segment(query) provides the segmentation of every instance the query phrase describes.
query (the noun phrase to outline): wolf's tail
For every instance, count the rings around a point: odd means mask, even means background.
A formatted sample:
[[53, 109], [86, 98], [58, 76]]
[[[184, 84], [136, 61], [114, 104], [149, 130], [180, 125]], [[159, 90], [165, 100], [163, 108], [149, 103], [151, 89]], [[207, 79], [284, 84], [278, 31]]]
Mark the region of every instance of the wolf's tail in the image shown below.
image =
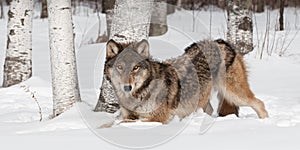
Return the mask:
[[214, 41], [218, 44], [219, 48], [220, 46], [221, 51], [224, 51], [225, 52], [223, 58], [225, 61], [226, 71], [228, 68], [228, 67], [232, 65], [234, 61], [237, 54], [237, 53], [233, 47], [232, 48], [231, 44], [227, 42], [222, 39], [218, 39]]
[[[227, 42], [222, 39], [218, 39], [214, 41], [219, 45], [219, 46], [224, 55], [223, 58], [225, 61], [226, 70], [234, 63], [237, 53], [233, 47], [232, 47], [230, 43]], [[239, 112], [239, 107], [233, 104], [228, 102], [228, 101], [223, 98], [219, 97], [220, 101], [219, 103], [218, 114], [220, 116], [225, 116], [231, 114], [235, 114], [237, 117]]]

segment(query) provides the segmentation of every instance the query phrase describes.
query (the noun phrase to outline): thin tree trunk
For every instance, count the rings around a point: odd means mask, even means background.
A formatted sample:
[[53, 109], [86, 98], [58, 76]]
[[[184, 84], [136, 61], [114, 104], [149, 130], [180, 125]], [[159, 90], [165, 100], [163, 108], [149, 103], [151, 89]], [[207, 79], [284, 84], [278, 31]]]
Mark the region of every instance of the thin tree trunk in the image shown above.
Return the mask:
[[8, 14], [8, 23], [7, 30], [8, 28], [7, 44], [6, 55], [4, 67], [3, 87], [6, 87], [17, 84], [21, 82], [26, 80], [32, 76], [32, 27], [33, 5], [33, 0], [20, 1], [18, 0], [12, 0], [11, 3]]
[[[110, 38], [114, 39], [117, 43], [128, 43], [142, 40], [143, 39], [147, 39], [149, 34], [149, 28], [152, 10], [153, 0], [150, 0], [146, 2], [142, 0], [129, 0], [125, 1], [121, 0], [116, 0], [112, 22]], [[95, 109], [95, 111], [103, 111], [112, 113], [119, 109], [118, 101], [113, 88], [110, 82], [109, 82], [104, 73], [99, 99]]]
[[241, 52], [239, 53], [246, 54], [253, 50], [253, 31], [252, 14], [251, 10], [252, 2], [251, 0], [228, 0], [227, 6], [228, 18], [228, 22], [227, 27], [228, 29], [227, 34], [227, 38], [230, 43], [234, 44], [235, 48]]
[[6, 0], [6, 4], [9, 5], [11, 4], [12, 0]]
[[116, 0], [102, 0], [102, 13], [105, 13], [109, 10], [113, 10], [114, 9], [115, 1]]
[[107, 36], [105, 31], [101, 36], [101, 19], [100, 14], [99, 1], [97, 0], [95, 0], [95, 10], [97, 14], [98, 24], [98, 35], [96, 41], [96, 43], [106, 42], [108, 40], [108, 36]]
[[264, 12], [265, 2], [265, 0], [258, 0], [257, 3], [257, 7], [256, 12], [260, 12], [258, 13], [263, 12]]
[[47, 5], [47, 0], [42, 0], [42, 8], [41, 15], [41, 19], [48, 18], [48, 14]]
[[181, 8], [182, 2], [182, 0], [177, 0], [176, 8], [177, 6], [177, 8]]
[[0, 19], [3, 19], [4, 17], [3, 3], [3, 2], [4, 1], [0, 0], [0, 3], [1, 7], [0, 5], [1, 9], [1, 13], [0, 11], [1, 14]]
[[73, 9], [72, 8], [73, 15], [76, 15], [76, 5], [77, 7], [76, 2], [75, 0], [71, 0], [71, 5]]
[[107, 30], [106, 28], [107, 34], [107, 36], [110, 37], [112, 19], [113, 15], [113, 10], [107, 10], [106, 13], [106, 24]]
[[172, 14], [176, 11], [175, 10], [177, 3], [178, 0], [166, 0], [167, 4], [167, 14]]
[[279, 19], [280, 31], [283, 31], [284, 29], [284, 4], [285, 0], [280, 0], [280, 15]]
[[106, 14], [106, 18], [107, 36], [110, 37], [111, 25], [113, 15], [113, 11], [115, 2], [115, 0], [102, 0], [102, 13], [105, 13]]
[[78, 80], [76, 66], [76, 62], [74, 44], [73, 30], [72, 21], [71, 0], [48, 0], [49, 27], [50, 52], [51, 68], [52, 81], [53, 99], [53, 115], [54, 117], [59, 115], [71, 107], [76, 102], [80, 101], [80, 97], [78, 84]]
[[157, 36], [162, 35], [166, 33], [168, 29], [167, 24], [167, 5], [166, 0], [154, 0], [153, 8], [151, 17], [151, 21], [149, 33], [150, 36]]
[[222, 9], [226, 10], [226, 2], [222, 0], [223, 1], [219, 1], [217, 2], [218, 4], [217, 3], [218, 7], [220, 7]]
[[98, 28], [98, 39], [101, 35], [101, 19], [99, 13], [100, 13], [99, 9], [98, 0], [95, 0], [95, 12], [97, 13], [98, 25], [99, 23]]

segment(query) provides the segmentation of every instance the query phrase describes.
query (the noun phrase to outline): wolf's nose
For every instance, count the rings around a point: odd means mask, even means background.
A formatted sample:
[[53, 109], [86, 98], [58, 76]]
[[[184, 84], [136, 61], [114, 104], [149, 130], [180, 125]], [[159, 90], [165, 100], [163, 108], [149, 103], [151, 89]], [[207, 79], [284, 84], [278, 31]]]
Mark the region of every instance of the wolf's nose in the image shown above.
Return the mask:
[[124, 91], [129, 92], [131, 91], [132, 87], [131, 85], [127, 85], [125, 86], [124, 87]]

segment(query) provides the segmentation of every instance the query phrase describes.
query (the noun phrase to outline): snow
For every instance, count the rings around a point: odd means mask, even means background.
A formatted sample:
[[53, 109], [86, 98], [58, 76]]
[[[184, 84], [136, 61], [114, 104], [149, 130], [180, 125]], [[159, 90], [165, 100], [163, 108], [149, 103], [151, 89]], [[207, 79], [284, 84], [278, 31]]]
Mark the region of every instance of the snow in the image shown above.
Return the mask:
[[[163, 125], [159, 123], [147, 123], [143, 122], [118, 124], [118, 118], [112, 128], [99, 128], [104, 124], [112, 123], [118, 114], [110, 114], [92, 111], [97, 101], [102, 77], [102, 73], [105, 50], [105, 43], [97, 44], [90, 44], [91, 39], [95, 39], [98, 28], [96, 16], [85, 17], [81, 16], [74, 16], [74, 23], [76, 34], [76, 46], [79, 78], [82, 101], [63, 114], [51, 120], [53, 108], [50, 75], [50, 58], [49, 53], [47, 20], [35, 19], [33, 25], [33, 77], [23, 83], [7, 88], [0, 88], [0, 149], [42, 149], [46, 150], [61, 149], [111, 149], [134, 148], [173, 149], [227, 149], [236, 150], [271, 149], [275, 150], [290, 149], [299, 149], [300, 129], [300, 66], [299, 37], [298, 33], [285, 54], [280, 57], [278, 52], [274, 51], [272, 55], [265, 54], [262, 60], [257, 57], [258, 48], [253, 52], [245, 57], [247, 63], [251, 88], [258, 98], [263, 100], [271, 118], [262, 120], [258, 119], [255, 112], [249, 108], [242, 108], [239, 118], [233, 115], [216, 118], [211, 118], [200, 111], [181, 121], [177, 117], [169, 125]], [[192, 12], [181, 10], [167, 17], [170, 27], [166, 35], [150, 38], [150, 53], [156, 58], [162, 60], [180, 55], [185, 47], [193, 41], [209, 38], [209, 11], [196, 12], [197, 17], [196, 28], [193, 33], [192, 24]], [[213, 11], [212, 38], [224, 38], [226, 19], [223, 11], [217, 10]], [[288, 39], [292, 39], [298, 29], [299, 19], [295, 19], [295, 14], [298, 10], [290, 8], [285, 11], [285, 18], [289, 25]], [[4, 54], [6, 39], [6, 20], [0, 20], [0, 48], [0, 63], [4, 64]], [[265, 13], [255, 15], [259, 29], [259, 34], [263, 34], [265, 27]], [[105, 16], [101, 15], [102, 23], [101, 28], [105, 27]], [[40, 122], [39, 106], [42, 111], [42, 121]], [[32, 92], [39, 103], [38, 105], [31, 96]], [[272, 11], [271, 15], [276, 16], [277, 11]], [[0, 81], [1, 83], [3, 74], [0, 70]], [[216, 101], [214, 96], [213, 101], [215, 107]], [[254, 42], [258, 41], [254, 34]], [[273, 23], [276, 17], [271, 17]], [[4, 65], [0, 65], [2, 71]]]

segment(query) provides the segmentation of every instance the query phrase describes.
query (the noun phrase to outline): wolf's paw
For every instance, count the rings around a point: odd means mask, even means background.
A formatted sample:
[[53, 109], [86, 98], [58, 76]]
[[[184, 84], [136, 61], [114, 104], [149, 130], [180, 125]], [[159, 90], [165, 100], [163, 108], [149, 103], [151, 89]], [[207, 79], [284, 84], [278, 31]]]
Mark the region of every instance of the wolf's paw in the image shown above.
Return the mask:
[[124, 123], [128, 123], [137, 122], [137, 120], [127, 119], [125, 119], [121, 121], [120, 120], [119, 124]]
[[101, 128], [111, 128], [114, 124], [113, 120], [112, 122], [110, 122], [103, 124], [97, 128], [103, 129]]

